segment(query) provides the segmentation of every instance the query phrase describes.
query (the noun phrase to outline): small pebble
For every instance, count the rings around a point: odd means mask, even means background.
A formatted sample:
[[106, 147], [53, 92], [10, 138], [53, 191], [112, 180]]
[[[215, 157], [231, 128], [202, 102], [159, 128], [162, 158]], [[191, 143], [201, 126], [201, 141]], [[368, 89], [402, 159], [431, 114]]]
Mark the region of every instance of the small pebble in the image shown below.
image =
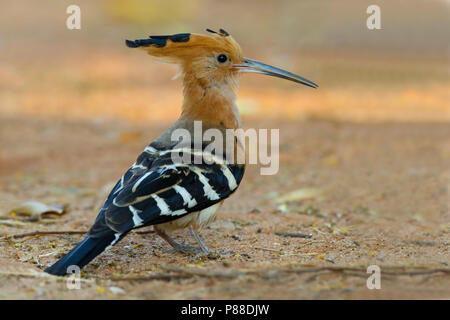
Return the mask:
[[110, 286], [109, 289], [113, 294], [124, 294], [126, 293], [122, 288], [113, 286]]
[[242, 237], [238, 235], [232, 235], [231, 237], [236, 240], [240, 240], [238, 241], [242, 240]]

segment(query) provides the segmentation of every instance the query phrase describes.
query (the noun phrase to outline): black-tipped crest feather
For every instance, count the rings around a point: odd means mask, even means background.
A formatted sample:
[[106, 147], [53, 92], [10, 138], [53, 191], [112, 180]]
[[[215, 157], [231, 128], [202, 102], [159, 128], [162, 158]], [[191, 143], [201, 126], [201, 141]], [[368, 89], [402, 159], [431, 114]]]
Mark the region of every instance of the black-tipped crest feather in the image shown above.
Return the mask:
[[218, 34], [222, 36], [230, 36], [230, 34], [228, 32], [221, 28], [220, 30], [219, 28], [219, 33], [211, 29], [208, 28], [204, 30], [206, 30], [206, 31], [214, 34]]
[[148, 39], [138, 39], [133, 41], [131, 40], [126, 40], [126, 45], [129, 47], [134, 48], [141, 47], [145, 47], [153, 45], [157, 47], [164, 47], [167, 43], [168, 38], [170, 41], [175, 42], [185, 42], [189, 41], [190, 37], [190, 33], [179, 33], [181, 34], [167, 35], [161, 35], [151, 36], [150, 35]]

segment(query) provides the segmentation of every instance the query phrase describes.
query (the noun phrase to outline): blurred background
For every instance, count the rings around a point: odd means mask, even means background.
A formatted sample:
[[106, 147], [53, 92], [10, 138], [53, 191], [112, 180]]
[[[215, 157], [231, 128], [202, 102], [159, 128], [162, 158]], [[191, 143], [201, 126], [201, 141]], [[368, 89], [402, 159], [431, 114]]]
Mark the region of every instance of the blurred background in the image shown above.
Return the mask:
[[[449, 121], [449, 74], [450, 2], [442, 0], [375, 1], [355, 0], [333, 1], [322, 0], [288, 1], [271, 1], [157, 0], [59, 1], [1, 1], [0, 20], [0, 116], [16, 115], [91, 120], [110, 118], [144, 123], [174, 120], [178, 117], [181, 99], [180, 81], [169, 81], [176, 73], [176, 68], [158, 64], [142, 52], [126, 48], [124, 39], [144, 38], [148, 35], [188, 32], [203, 33], [205, 28], [223, 28], [230, 32], [241, 45], [245, 55], [297, 73], [318, 83], [321, 90], [309, 90], [290, 83], [247, 74], [242, 78], [239, 105], [245, 117], [277, 117], [293, 119], [305, 117], [323, 117], [359, 121]], [[368, 30], [366, 7], [376, 2], [381, 8], [382, 30]], [[81, 7], [81, 30], [67, 30], [66, 25], [66, 9], [72, 3]]]

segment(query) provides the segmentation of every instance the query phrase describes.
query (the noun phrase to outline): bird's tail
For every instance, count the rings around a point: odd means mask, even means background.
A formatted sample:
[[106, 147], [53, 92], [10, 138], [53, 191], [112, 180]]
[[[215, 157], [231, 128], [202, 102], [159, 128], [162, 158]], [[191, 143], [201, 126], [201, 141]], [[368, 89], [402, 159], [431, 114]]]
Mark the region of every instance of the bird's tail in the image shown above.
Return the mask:
[[114, 244], [119, 240], [119, 235], [112, 233], [102, 237], [96, 238], [88, 236], [67, 254], [62, 258], [58, 261], [46, 269], [45, 272], [54, 275], [63, 276], [68, 274], [67, 270], [69, 266], [76, 265], [81, 269], [91, 261], [98, 255], [104, 251], [107, 247]]

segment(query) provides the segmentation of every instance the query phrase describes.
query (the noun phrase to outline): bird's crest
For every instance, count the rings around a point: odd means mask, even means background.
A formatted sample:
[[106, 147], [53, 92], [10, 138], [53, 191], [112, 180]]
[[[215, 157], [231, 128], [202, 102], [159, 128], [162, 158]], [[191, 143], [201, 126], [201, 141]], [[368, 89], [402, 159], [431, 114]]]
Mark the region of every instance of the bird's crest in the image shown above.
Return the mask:
[[237, 63], [241, 62], [243, 58], [240, 46], [226, 30], [222, 29], [217, 32], [210, 29], [205, 29], [212, 35], [203, 35], [199, 34], [183, 33], [171, 35], [162, 35], [150, 36], [146, 39], [126, 40], [126, 46], [133, 48], [141, 48], [145, 50], [151, 55], [158, 58], [162, 58], [165, 62], [177, 63], [188, 62], [198, 57], [213, 55], [224, 53], [228, 54], [231, 60]]
[[219, 34], [219, 35], [223, 36], [227, 37], [225, 36], [230, 36], [230, 34], [226, 31], [224, 29], [220, 29], [219, 32], [220, 33], [218, 33], [215, 31], [208, 28], [207, 27], [206, 31], [214, 34]]

